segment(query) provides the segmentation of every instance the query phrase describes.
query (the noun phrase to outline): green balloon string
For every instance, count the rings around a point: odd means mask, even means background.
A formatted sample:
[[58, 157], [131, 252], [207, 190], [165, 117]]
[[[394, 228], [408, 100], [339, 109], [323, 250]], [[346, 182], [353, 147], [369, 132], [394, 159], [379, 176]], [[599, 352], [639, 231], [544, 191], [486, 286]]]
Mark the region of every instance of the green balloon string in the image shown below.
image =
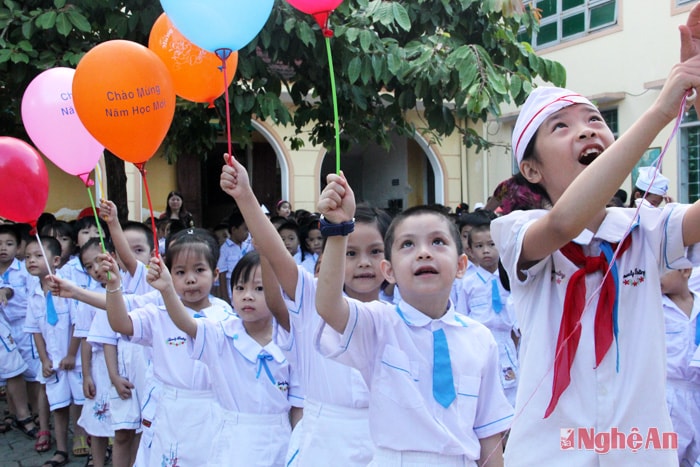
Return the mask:
[[[91, 191], [89, 186], [87, 186], [87, 190], [89, 197], [95, 220], [99, 235], [101, 245], [103, 253], [107, 254], [107, 252], [104, 240], [104, 235], [97, 211], [96, 205]], [[107, 274], [108, 280], [111, 279], [111, 274], [108, 270]]]
[[330, 39], [327, 35], [325, 38], [329, 68], [332, 96], [334, 120], [335, 138], [336, 168], [336, 173], [340, 174], [340, 138], [339, 119], [337, 97], [336, 87], [332, 55], [330, 41]]

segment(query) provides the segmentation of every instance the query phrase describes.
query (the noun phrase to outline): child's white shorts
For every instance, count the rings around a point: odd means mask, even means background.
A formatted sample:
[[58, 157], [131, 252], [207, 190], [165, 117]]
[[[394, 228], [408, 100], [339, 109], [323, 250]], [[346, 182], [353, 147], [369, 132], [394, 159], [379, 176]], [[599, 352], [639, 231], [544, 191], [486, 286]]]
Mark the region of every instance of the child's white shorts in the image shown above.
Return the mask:
[[82, 372], [80, 369], [68, 370], [63, 370], [57, 369], [54, 374], [47, 378], [43, 378], [51, 411], [69, 406], [72, 402], [78, 405], [83, 405], [85, 399], [84, 397], [82, 383]]
[[14, 339], [12, 335], [10, 327], [0, 320], [0, 379], [9, 379], [25, 373], [28, 367], [21, 355]]

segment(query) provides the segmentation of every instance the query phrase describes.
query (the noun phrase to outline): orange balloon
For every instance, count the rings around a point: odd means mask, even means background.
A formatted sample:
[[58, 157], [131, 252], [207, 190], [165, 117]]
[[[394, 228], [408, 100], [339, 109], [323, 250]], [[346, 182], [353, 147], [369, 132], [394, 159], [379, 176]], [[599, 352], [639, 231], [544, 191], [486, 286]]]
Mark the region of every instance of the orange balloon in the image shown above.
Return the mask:
[[125, 161], [137, 164], [145, 162], [153, 156], [160, 146], [170, 126], [174, 115], [176, 98], [171, 77], [167, 68], [155, 53], [140, 44], [124, 40], [112, 40], [97, 45], [86, 53], [77, 66], [72, 87], [74, 107], [85, 128], [106, 148]]
[[219, 97], [232, 82], [237, 66], [238, 52], [232, 52], [226, 60], [226, 82], [222, 68], [222, 60], [214, 53], [201, 48], [192, 43], [176, 29], [164, 12], [156, 21], [151, 30], [149, 38], [149, 48], [155, 52], [165, 64], [172, 75], [176, 94], [185, 99], [195, 102], [205, 102], [212, 105], [214, 100]]

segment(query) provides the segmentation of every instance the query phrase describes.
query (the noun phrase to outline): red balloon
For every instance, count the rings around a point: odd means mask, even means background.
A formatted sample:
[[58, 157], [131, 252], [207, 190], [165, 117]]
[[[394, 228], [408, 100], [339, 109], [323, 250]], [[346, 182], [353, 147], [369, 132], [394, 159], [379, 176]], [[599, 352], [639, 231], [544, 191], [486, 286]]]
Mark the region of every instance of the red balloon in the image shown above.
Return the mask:
[[0, 137], [0, 201], [0, 216], [16, 222], [34, 224], [45, 208], [48, 197], [49, 182], [47, 169], [41, 156], [37, 150], [29, 144], [21, 140], [10, 137]]
[[342, 0], [287, 0], [288, 3], [302, 12], [312, 15], [322, 29], [325, 35], [329, 36], [333, 34], [327, 29], [328, 18], [331, 12], [335, 10], [342, 2]]

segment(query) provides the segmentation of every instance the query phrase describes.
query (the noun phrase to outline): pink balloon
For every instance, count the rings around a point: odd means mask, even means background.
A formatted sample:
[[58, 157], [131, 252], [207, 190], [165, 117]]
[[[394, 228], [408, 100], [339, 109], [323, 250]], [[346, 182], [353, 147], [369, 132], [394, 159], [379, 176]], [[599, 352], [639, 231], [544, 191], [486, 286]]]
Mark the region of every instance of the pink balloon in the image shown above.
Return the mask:
[[86, 130], [74, 108], [72, 96], [72, 86], [75, 69], [58, 67], [44, 71], [33, 79], [25, 91], [22, 99], [21, 114], [25, 128], [32, 141], [41, 152], [66, 173], [78, 176], [87, 184], [90, 172], [94, 169], [104, 150], [103, 146]]

